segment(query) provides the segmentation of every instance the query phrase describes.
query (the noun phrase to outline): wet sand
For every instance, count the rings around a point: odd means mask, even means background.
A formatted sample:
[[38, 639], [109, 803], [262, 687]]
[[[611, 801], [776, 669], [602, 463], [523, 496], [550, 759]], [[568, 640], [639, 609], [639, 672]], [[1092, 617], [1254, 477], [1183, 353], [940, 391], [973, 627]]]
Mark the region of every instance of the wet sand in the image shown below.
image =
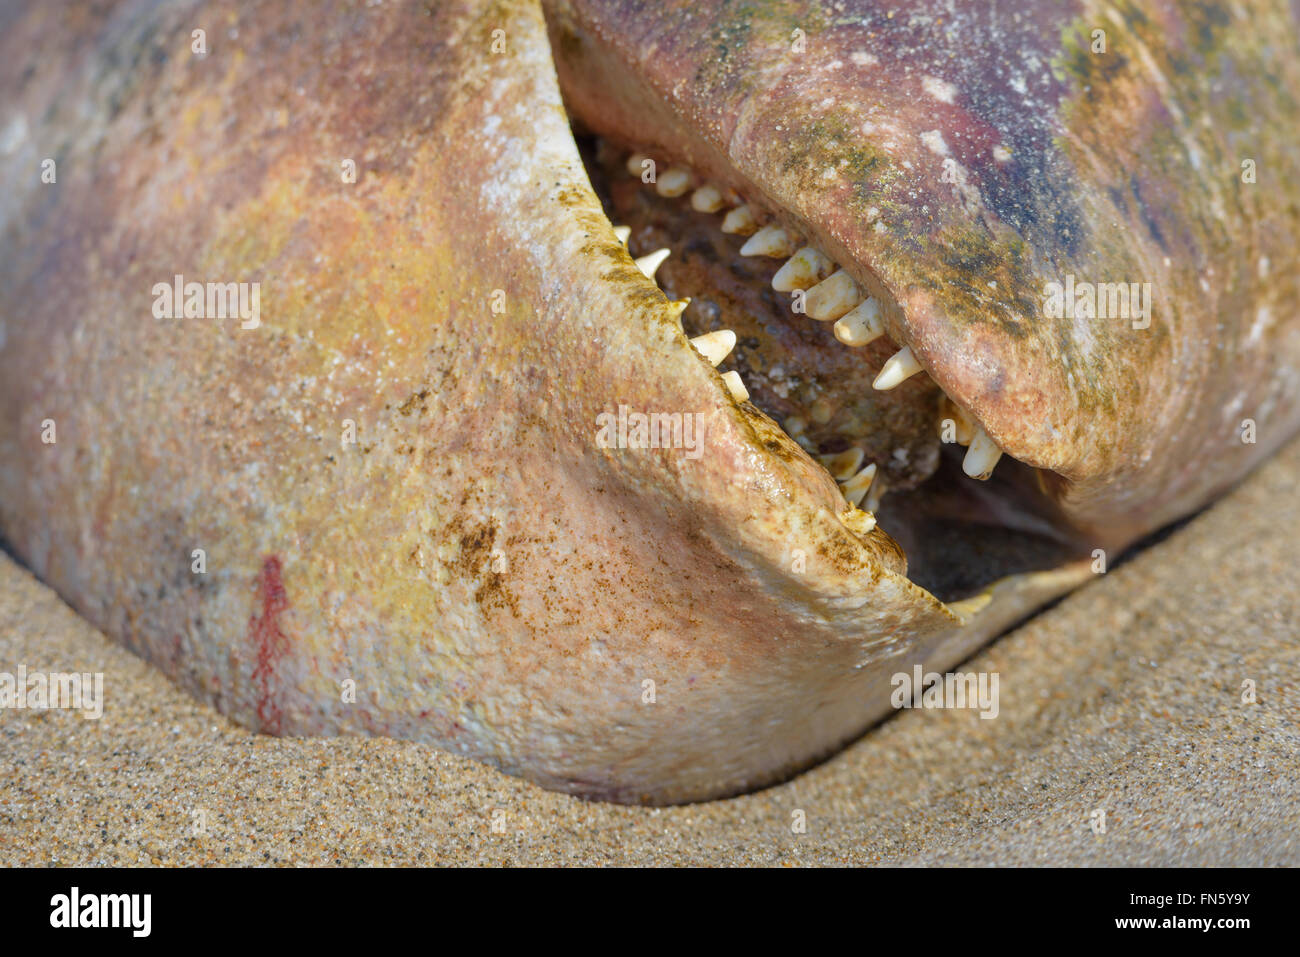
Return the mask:
[[[995, 643], [961, 668], [1000, 674], [1000, 714], [988, 721], [971, 711], [903, 711], [824, 764], [781, 786], [731, 800], [667, 809], [617, 807], [557, 795], [423, 745], [371, 739], [277, 739], [249, 734], [177, 690], [161, 674], [105, 638], [9, 558], [0, 552], [0, 670], [104, 671], [106, 714], [96, 722], [73, 713], [0, 710], [0, 864], [77, 864], [718, 864], [1300, 864], [1300, 443], [1293, 443], [1217, 506]], [[1242, 703], [1242, 682], [1255, 681], [1256, 704]], [[1095, 811], [1105, 811], [1105, 834], [1089, 827]], [[806, 817], [806, 833], [791, 833], [796, 810]]]

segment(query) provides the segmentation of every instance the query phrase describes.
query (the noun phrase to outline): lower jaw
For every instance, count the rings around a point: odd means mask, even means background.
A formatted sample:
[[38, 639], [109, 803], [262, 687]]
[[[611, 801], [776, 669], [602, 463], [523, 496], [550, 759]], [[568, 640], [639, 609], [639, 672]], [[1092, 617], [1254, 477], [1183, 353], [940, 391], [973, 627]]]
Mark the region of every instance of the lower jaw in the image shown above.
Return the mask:
[[899, 543], [907, 557], [908, 578], [945, 603], [975, 596], [1006, 577], [1060, 568], [1085, 556], [1089, 549], [1070, 533], [1045, 491], [1041, 472], [1000, 453], [968, 415], [949, 400], [927, 374], [902, 362], [907, 379], [881, 387], [881, 374], [912, 355], [890, 343], [878, 325], [863, 335], [859, 316], [871, 310], [819, 305], [812, 283], [833, 273], [834, 264], [820, 263], [820, 272], [797, 279], [807, 312], [792, 309], [797, 293], [773, 288], [773, 278], [803, 240], [787, 234], [762, 253], [763, 237], [751, 242], [758, 228], [776, 218], [745, 198], [702, 182], [690, 172], [585, 135], [579, 139], [591, 182], [632, 255], [672, 300], [690, 300], [680, 318], [687, 336], [735, 333], [736, 345], [718, 365], [735, 394], [772, 419], [837, 480], [849, 503], [874, 514], [877, 526]]

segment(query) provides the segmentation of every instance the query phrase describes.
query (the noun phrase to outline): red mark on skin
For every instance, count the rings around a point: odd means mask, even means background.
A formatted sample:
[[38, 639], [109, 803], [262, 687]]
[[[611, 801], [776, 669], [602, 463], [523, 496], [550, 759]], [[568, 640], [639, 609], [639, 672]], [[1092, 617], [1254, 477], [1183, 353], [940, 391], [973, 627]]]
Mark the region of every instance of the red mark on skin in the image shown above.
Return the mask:
[[288, 650], [289, 642], [281, 628], [280, 617], [288, 605], [282, 579], [282, 567], [279, 557], [271, 556], [265, 559], [258, 577], [258, 590], [257, 601], [261, 612], [250, 617], [247, 642], [256, 649], [257, 663], [252, 676], [258, 691], [257, 712], [262, 730], [272, 734], [279, 734], [283, 715], [274, 699], [276, 690], [272, 680], [276, 663], [282, 659]]

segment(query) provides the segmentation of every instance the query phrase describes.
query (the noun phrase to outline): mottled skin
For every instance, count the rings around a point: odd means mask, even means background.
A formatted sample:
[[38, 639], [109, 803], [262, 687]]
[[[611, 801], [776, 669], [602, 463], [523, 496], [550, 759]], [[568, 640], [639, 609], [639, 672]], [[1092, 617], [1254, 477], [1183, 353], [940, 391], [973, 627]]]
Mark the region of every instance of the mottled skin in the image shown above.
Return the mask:
[[[681, 802], [756, 787], [807, 766], [888, 712], [888, 676], [917, 662], [942, 670], [1037, 605], [1089, 576], [1080, 564], [1011, 579], [949, 607], [908, 581], [900, 547], [846, 506], [832, 480], [755, 408], [733, 403], [710, 366], [689, 348], [669, 301], [637, 272], [600, 209], [568, 129], [541, 12], [532, 2], [343, 5], [336, 9], [129, 1], [72, 15], [45, 5], [0, 14], [0, 169], [9, 188], [0, 200], [0, 525], [9, 547], [85, 616], [236, 720], [275, 734], [375, 733], [430, 741], [559, 789], [622, 801]], [[659, 46], [638, 80], [648, 90], [673, 90], [681, 154], [773, 199], [893, 293], [895, 339], [916, 343], [941, 386], [976, 411], [1013, 455], [1062, 471], [1064, 498], [1125, 541], [1240, 474], [1294, 422], [1296, 330], [1278, 290], [1293, 291], [1294, 203], [1256, 201], [1222, 184], [1250, 223], [1222, 226], [1225, 242], [1250, 233], [1275, 266], [1268, 282], [1245, 282], [1245, 251], [1209, 303], [1182, 283], [1167, 290], [1180, 318], [1122, 352], [1118, 332], [1104, 332], [1081, 399], [1064, 388], [1053, 355], [1079, 353], [1063, 330], [1043, 333], [956, 308], [937, 261], [969, 280], [995, 274], [1002, 289], [1032, 288], [1039, 260], [1123, 262], [1148, 247], [1142, 234], [1101, 246], [1015, 245], [992, 198], [977, 230], [929, 161], [911, 172], [926, 209], [894, 197], [884, 239], [858, 218], [850, 185], [808, 182], [810, 154], [832, 149], [825, 131], [766, 139], [763, 113], [735, 111], [749, 93], [778, 79], [771, 102], [798, 115], [825, 96], [827, 77], [800, 80], [761, 44], [806, 17], [810, 44], [842, 42], [815, 9], [734, 7], [718, 74], [701, 76], [700, 25], [684, 30], [668, 5], [627, 18], [601, 4], [576, 10], [558, 47], [572, 103], [582, 99], [572, 71], [595, 34], [626, 52]], [[707, 454], [596, 447], [596, 416], [619, 406], [703, 414]], [[152, 317], [153, 285], [178, 273], [197, 281], [262, 282], [261, 323]], [[1191, 468], [1190, 426], [1230, 392], [1213, 373], [1231, 374], [1260, 424], [1260, 445], [1225, 456], [1209, 478]], [[1214, 193], [1147, 172], [1169, 195], [1159, 214], [1196, 223]], [[903, 130], [931, 129], [910, 92], [880, 82], [867, 89]], [[1220, 348], [1204, 318], [1230, 296], [1251, 307], [1272, 301], [1277, 321], [1248, 346], [1251, 314], [1221, 313]], [[1079, 224], [1095, 223], [1105, 190], [1072, 180]], [[1190, 229], [1174, 263], [1184, 271], [1217, 250]], [[1258, 146], [1262, 179], [1292, 163], [1272, 139]], [[1137, 410], [1116, 390], [1119, 373], [1162, 405]], [[190, 53], [191, 30], [207, 29], [208, 56]], [[57, 159], [57, 184], [38, 181], [43, 158]], [[1129, 523], [1162, 486], [1171, 499]], [[1050, 417], [1064, 437], [1047, 443], [1037, 431]], [[862, 174], [857, 191], [874, 197], [879, 178]], [[357, 182], [340, 180], [343, 159], [356, 160]], [[1297, 86], [1278, 64], [1278, 97]], [[206, 550], [206, 574], [193, 573], [193, 549]], [[1293, 24], [1276, 22], [1268, 35], [1294, 38]], [[41, 441], [44, 420], [57, 424], [57, 442]], [[963, 267], [946, 249], [984, 257]]]

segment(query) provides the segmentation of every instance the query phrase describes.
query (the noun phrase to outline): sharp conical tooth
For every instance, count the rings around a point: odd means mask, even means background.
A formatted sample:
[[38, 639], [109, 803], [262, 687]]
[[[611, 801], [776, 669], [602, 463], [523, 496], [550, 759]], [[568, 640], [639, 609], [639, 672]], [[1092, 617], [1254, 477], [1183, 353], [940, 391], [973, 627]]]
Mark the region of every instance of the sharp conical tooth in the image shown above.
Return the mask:
[[887, 390], [892, 389], [916, 373], [922, 371], [922, 367], [915, 358], [910, 347], [904, 347], [887, 360], [873, 383], [873, 387], [877, 390]]
[[857, 474], [864, 457], [864, 452], [862, 448], [853, 446], [840, 453], [818, 456], [818, 460], [837, 481], [847, 481]]
[[737, 340], [736, 334], [730, 330], [718, 330], [695, 337], [690, 340], [691, 344], [715, 367], [719, 365], [733, 349]]
[[621, 226], [614, 226], [613, 231], [617, 238], [625, 245], [626, 245], [630, 237], [631, 227], [625, 225]]
[[670, 198], [675, 198], [683, 195], [690, 189], [692, 176], [689, 170], [679, 167], [671, 167], [657, 177], [656, 190], [659, 195]]
[[650, 158], [644, 154], [637, 153], [631, 155], [626, 162], [626, 169], [629, 174], [638, 177], [642, 175], [644, 168], [643, 163]]
[[795, 250], [795, 244], [791, 236], [780, 226], [770, 225], [762, 228], [752, 235], [741, 248], [740, 254], [747, 257], [762, 256], [779, 258], [791, 256]]
[[680, 324], [682, 315], [692, 300], [688, 297], [681, 300], [670, 300], [667, 305], [668, 313]]
[[944, 421], [950, 418], [954, 424], [954, 433], [953, 437], [957, 444], [968, 446], [974, 437], [977, 426], [971, 416], [945, 394], [940, 401], [940, 418], [939, 427], [941, 438], [944, 433]]
[[705, 213], [715, 213], [721, 210], [724, 204], [722, 194], [718, 188], [709, 183], [694, 191], [691, 197], [691, 207], [697, 211]]
[[758, 230], [758, 224], [753, 214], [753, 210], [747, 205], [741, 205], [729, 211], [724, 218], [720, 228], [724, 233], [748, 236]]
[[883, 324], [880, 315], [878, 302], [873, 298], [868, 298], [836, 321], [833, 330], [836, 337], [841, 343], [853, 347], [861, 347], [870, 343], [884, 334]]
[[636, 258], [635, 263], [647, 278], [653, 278], [658, 268], [670, 254], [670, 250], [666, 248], [662, 248], [642, 257]]
[[[870, 488], [878, 467], [873, 463], [860, 470], [845, 482], [839, 484], [846, 501], [855, 506], [860, 504]], [[868, 507], [867, 511], [875, 511]]]
[[749, 394], [738, 372], [734, 371], [730, 371], [723, 374], [722, 378], [732, 396], [738, 401], [743, 402], [749, 400]]
[[807, 289], [823, 280], [834, 271], [834, 263], [813, 247], [804, 247], [794, 254], [773, 276], [772, 285], [777, 291], [788, 292], [798, 289]]
[[1002, 455], [1001, 451], [982, 428], [977, 426], [973, 439], [963, 461], [962, 467], [965, 474], [972, 478], [985, 480], [990, 477], [996, 464]]
[[837, 319], [849, 312], [863, 300], [862, 294], [853, 280], [845, 270], [841, 269], [809, 289], [805, 301], [806, 313], [810, 318], [821, 321]]
[[887, 489], [887, 485], [882, 475], [878, 480], [874, 481], [867, 496], [863, 507], [868, 511], [874, 514], [879, 511], [881, 501]]

